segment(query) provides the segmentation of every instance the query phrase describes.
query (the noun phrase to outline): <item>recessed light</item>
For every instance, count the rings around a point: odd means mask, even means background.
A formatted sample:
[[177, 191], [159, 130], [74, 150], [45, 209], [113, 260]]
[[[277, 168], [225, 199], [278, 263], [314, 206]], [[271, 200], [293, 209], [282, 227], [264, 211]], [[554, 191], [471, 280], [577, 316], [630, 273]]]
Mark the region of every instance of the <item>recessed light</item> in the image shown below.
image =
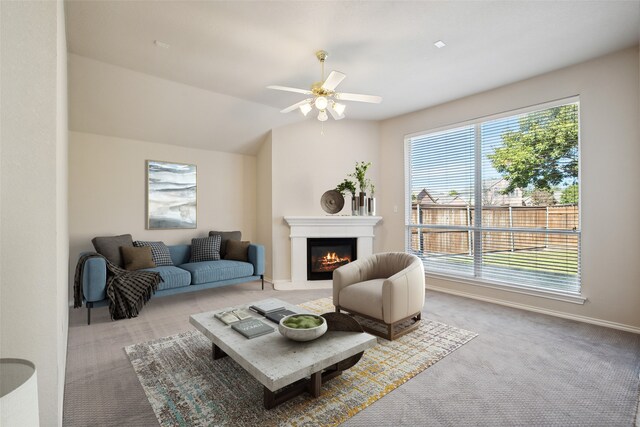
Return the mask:
[[159, 40], [154, 40], [154, 44], [158, 47], [166, 49], [170, 48], [170, 44], [163, 42]]
[[435, 42], [434, 45], [435, 46], [440, 49], [441, 48], [445, 47], [447, 45], [441, 40], [439, 40]]

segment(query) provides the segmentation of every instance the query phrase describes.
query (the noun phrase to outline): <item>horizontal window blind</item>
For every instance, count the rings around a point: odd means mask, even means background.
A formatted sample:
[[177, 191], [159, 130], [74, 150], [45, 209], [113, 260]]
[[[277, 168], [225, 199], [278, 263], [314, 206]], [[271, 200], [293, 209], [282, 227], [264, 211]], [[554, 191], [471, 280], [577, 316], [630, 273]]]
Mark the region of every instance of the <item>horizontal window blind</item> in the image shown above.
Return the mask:
[[580, 263], [578, 102], [566, 102], [547, 108], [486, 120], [441, 131], [407, 137], [407, 250], [421, 257], [427, 271], [479, 279], [506, 284], [538, 288], [575, 294], [580, 293]]

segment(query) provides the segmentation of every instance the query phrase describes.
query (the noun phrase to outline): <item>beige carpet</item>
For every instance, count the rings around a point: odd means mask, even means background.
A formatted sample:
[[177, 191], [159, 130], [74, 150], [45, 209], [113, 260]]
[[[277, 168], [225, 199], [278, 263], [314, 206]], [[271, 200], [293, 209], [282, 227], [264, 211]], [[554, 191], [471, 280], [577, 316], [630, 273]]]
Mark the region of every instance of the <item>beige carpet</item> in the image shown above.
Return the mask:
[[[212, 426], [335, 425], [346, 420], [474, 338], [475, 333], [433, 321], [423, 320], [417, 330], [393, 342], [381, 339], [375, 347], [367, 351], [358, 364], [323, 386], [321, 396], [315, 400], [304, 394], [269, 411], [263, 408], [263, 387], [230, 358], [211, 360], [211, 342], [196, 330], [126, 347], [126, 351], [161, 426]], [[330, 312], [333, 308], [330, 299], [324, 298], [299, 305], [317, 313]]]

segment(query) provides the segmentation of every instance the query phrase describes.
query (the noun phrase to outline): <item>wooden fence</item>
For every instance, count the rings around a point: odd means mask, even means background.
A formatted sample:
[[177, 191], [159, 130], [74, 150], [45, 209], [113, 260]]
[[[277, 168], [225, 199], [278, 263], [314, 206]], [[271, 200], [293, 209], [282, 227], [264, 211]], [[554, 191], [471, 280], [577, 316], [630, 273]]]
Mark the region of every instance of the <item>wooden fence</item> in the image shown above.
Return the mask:
[[[491, 252], [529, 250], [546, 248], [564, 250], [577, 247], [578, 237], [574, 235], [560, 234], [553, 234], [553, 230], [574, 230], [578, 228], [578, 206], [526, 206], [504, 207], [487, 206], [482, 208], [482, 227], [505, 228], [532, 228], [540, 230], [549, 230], [549, 233], [506, 232], [482, 232], [483, 252]], [[427, 229], [411, 228], [411, 246], [415, 251], [439, 254], [471, 254], [473, 247], [473, 232], [465, 230]], [[412, 224], [467, 226], [473, 225], [475, 212], [475, 207], [444, 205], [433, 205], [421, 206], [412, 204]]]

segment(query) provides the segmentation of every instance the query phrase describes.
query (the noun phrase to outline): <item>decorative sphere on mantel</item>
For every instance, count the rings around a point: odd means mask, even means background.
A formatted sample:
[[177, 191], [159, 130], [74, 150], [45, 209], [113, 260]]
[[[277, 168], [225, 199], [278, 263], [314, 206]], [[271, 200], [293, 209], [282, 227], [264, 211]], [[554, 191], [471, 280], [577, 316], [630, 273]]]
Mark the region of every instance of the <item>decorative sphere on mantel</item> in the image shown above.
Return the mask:
[[341, 211], [344, 206], [344, 198], [340, 192], [336, 190], [328, 190], [322, 195], [321, 200], [321, 206], [324, 211], [330, 214], [335, 214]]

